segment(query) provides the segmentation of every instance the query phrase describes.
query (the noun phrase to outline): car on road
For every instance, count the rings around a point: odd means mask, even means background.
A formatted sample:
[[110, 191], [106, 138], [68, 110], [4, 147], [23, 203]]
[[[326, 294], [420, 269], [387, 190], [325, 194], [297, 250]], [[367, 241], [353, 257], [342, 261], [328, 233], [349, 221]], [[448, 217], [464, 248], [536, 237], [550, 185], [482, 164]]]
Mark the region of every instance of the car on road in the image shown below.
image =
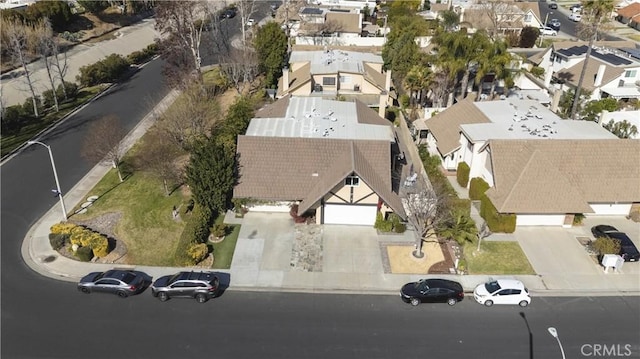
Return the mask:
[[640, 253], [635, 245], [632, 240], [628, 237], [626, 233], [620, 231], [616, 228], [612, 226], [608, 225], [598, 225], [591, 228], [591, 231], [594, 237], [597, 238], [603, 237], [615, 239], [620, 242], [620, 250], [619, 255], [624, 258], [624, 260], [629, 262], [640, 261]]
[[220, 283], [219, 278], [212, 272], [188, 272], [184, 271], [158, 278], [151, 286], [151, 292], [153, 296], [158, 298], [162, 302], [166, 301], [174, 297], [191, 298], [195, 299], [199, 303], [204, 303], [217, 295]]
[[77, 285], [78, 290], [87, 294], [94, 292], [109, 293], [115, 294], [122, 298], [139, 293], [144, 290], [147, 276], [143, 272], [124, 270], [110, 270], [105, 272], [92, 272], [82, 278]]
[[551, 2], [548, 4], [548, 8], [551, 9], [558, 9], [558, 7], [557, 3], [553, 2]]
[[491, 280], [476, 287], [474, 291], [474, 298], [477, 302], [486, 306], [490, 306], [497, 304], [520, 305], [521, 307], [525, 307], [530, 304], [531, 298], [527, 288], [526, 288], [522, 282], [514, 279], [499, 279], [495, 280]]
[[235, 17], [236, 15], [236, 10], [232, 8], [229, 8], [222, 11], [220, 17], [223, 18], [229, 19]]
[[546, 26], [540, 28], [540, 34], [544, 36], [555, 36], [557, 35], [557, 31], [551, 28], [551, 27]]
[[557, 31], [559, 31], [561, 24], [559, 20], [554, 18], [555, 19], [551, 19], [548, 25], [551, 28]]
[[571, 14], [568, 17], [568, 19], [572, 21], [577, 22], [581, 21], [581, 14], [576, 12]]
[[246, 25], [247, 27], [251, 27], [254, 26], [255, 22], [256, 21], [252, 18], [249, 18], [247, 21]]
[[411, 282], [406, 284], [401, 288], [400, 295], [403, 301], [417, 307], [421, 303], [446, 303], [452, 306], [464, 299], [464, 294], [463, 289], [460, 283], [454, 281], [442, 279], [423, 279], [417, 282]]

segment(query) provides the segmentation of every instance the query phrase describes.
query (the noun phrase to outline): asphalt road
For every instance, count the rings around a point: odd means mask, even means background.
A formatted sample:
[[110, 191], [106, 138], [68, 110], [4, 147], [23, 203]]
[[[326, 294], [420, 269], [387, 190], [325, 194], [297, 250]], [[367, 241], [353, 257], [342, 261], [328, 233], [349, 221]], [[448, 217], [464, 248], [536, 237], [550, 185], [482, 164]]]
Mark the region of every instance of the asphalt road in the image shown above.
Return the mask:
[[[540, 9], [541, 21], [544, 22], [546, 18], [549, 24], [553, 18], [558, 19], [561, 24], [559, 32], [559, 36], [568, 36], [572, 38], [578, 38], [578, 23], [567, 19], [571, 12], [566, 8], [560, 8], [553, 10], [548, 8], [548, 5], [544, 3], [540, 3]], [[624, 40], [612, 34], [601, 34], [598, 38], [600, 40], [617, 41]]]

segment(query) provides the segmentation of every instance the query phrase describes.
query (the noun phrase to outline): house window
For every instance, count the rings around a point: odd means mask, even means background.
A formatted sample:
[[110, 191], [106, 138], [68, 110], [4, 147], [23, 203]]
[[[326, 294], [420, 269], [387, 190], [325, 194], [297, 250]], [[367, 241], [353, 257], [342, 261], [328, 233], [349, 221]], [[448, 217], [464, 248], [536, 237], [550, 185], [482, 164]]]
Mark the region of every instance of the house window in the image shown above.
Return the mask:
[[637, 74], [637, 70], [629, 70], [625, 72], [625, 78], [635, 78]]
[[326, 86], [334, 86], [336, 85], [336, 81], [335, 77], [323, 77], [323, 85]]
[[347, 176], [345, 180], [345, 184], [346, 186], [355, 187], [359, 186], [359, 177], [357, 176]]
[[530, 14], [526, 14], [524, 17], [524, 22], [527, 22], [528, 23], [532, 21], [532, 15]]

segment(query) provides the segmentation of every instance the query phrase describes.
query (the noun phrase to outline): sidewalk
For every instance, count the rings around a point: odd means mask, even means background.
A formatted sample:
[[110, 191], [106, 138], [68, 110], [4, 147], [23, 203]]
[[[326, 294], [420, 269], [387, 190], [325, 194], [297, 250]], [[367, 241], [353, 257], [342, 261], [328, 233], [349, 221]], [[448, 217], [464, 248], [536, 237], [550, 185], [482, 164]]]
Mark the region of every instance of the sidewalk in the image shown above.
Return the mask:
[[[68, 67], [65, 79], [69, 82], [75, 82], [80, 68], [87, 65], [92, 64], [114, 53], [126, 56], [131, 53], [142, 49], [155, 41], [159, 34], [154, 28], [155, 19], [143, 19], [140, 23], [117, 30], [113, 33], [117, 38], [96, 43], [85, 43], [77, 45], [67, 52], [67, 63]], [[0, 82], [2, 88], [1, 93], [5, 107], [23, 103], [31, 95], [25, 82], [24, 76], [18, 76], [12, 79], [8, 78]], [[42, 61], [36, 61], [28, 65], [35, 88], [35, 92], [39, 94], [50, 88], [48, 77]], [[23, 69], [19, 68], [9, 73], [22, 73]]]

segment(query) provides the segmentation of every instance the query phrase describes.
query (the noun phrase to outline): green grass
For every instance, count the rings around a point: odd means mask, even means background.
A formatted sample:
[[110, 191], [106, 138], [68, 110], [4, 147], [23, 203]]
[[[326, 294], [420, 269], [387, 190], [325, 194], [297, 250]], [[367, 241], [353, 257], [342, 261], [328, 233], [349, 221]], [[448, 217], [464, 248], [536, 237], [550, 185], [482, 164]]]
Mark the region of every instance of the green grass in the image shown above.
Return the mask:
[[24, 127], [15, 135], [2, 136], [2, 140], [0, 143], [0, 156], [4, 156], [20, 146], [34, 137], [49, 126], [57, 122], [65, 116], [94, 97], [104, 89], [103, 84], [91, 87], [82, 89], [76, 98], [72, 101], [60, 104], [59, 108], [60, 112], [50, 112], [46, 114], [39, 120]]
[[480, 252], [476, 252], [477, 244], [468, 243], [464, 248], [465, 257], [467, 264], [469, 274], [535, 274], [534, 270], [517, 242], [507, 241], [483, 241]]
[[212, 244], [213, 250], [213, 254], [215, 259], [212, 268], [215, 269], [229, 269], [231, 264], [237, 241], [240, 230], [241, 225], [228, 225], [233, 230], [225, 238], [222, 242], [218, 243]]
[[127, 247], [127, 260], [130, 264], [164, 266], [171, 266], [177, 243], [185, 224], [184, 220], [177, 221], [172, 218], [172, 210], [174, 206], [178, 207], [187, 200], [180, 190], [176, 190], [169, 196], [165, 195], [160, 181], [148, 174], [137, 172], [127, 177], [124, 182], [120, 183], [116, 171], [112, 169], [94, 188], [89, 194], [99, 196], [98, 200], [91, 206], [86, 214], [70, 216], [70, 219], [89, 219], [105, 213], [120, 211], [123, 215], [116, 227], [115, 232], [117, 239], [123, 240]]

